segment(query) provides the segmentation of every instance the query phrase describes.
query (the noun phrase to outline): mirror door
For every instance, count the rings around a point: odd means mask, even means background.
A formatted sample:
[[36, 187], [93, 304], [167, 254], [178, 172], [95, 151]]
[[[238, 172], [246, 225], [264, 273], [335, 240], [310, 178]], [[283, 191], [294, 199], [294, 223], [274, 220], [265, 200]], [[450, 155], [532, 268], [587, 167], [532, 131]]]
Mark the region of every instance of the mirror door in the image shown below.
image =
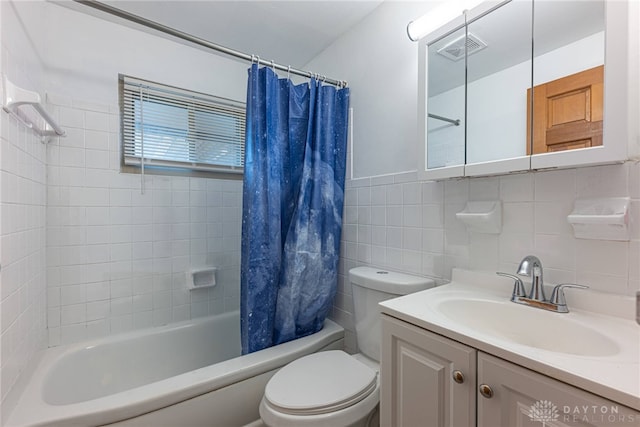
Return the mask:
[[465, 49], [464, 42], [466, 35], [466, 28], [462, 27], [434, 42], [428, 46], [427, 84], [428, 86], [426, 124], [427, 131], [426, 140], [426, 168], [431, 169], [462, 167], [465, 163], [465, 107], [466, 103], [465, 84]]
[[603, 0], [581, 1], [536, 2], [534, 28], [535, 39], [534, 50], [534, 88], [527, 94], [533, 97], [531, 117], [533, 125], [530, 154], [538, 154], [593, 147], [602, 145], [605, 30]]
[[469, 44], [467, 51], [467, 77], [466, 81], [467, 101], [466, 175], [480, 175], [511, 171], [526, 170], [530, 168], [527, 146], [527, 92], [532, 86], [532, 24], [533, 4], [532, 0], [514, 0], [503, 4], [468, 22], [467, 33]]
[[532, 156], [533, 169], [605, 161], [610, 151], [605, 139], [605, 76], [608, 71], [605, 67], [605, 23], [607, 5], [604, 0], [564, 0], [559, 1], [536, 1], [534, 11], [533, 89], [527, 94], [531, 100], [528, 127], [531, 139], [528, 144], [528, 151]]

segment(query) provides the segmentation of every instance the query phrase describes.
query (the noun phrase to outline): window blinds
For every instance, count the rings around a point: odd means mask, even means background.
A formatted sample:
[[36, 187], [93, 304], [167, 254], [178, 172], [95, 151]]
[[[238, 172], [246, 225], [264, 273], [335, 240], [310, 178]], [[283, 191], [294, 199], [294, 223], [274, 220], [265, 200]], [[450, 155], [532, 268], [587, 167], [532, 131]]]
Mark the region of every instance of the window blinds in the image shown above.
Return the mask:
[[197, 170], [238, 173], [242, 173], [244, 161], [245, 115], [245, 104], [234, 101], [121, 75], [120, 84], [121, 134], [123, 164], [128, 165], [173, 167]]

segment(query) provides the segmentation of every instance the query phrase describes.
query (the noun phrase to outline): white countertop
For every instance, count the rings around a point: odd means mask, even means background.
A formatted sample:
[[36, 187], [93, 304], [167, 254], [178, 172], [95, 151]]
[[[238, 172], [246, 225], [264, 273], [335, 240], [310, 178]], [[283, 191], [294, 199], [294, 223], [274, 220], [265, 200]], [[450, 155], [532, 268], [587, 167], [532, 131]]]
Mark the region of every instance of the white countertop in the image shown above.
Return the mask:
[[[631, 297], [589, 291], [575, 290], [567, 291], [567, 300], [570, 313], [560, 314], [511, 303], [510, 299], [513, 280], [488, 273], [454, 269], [452, 283], [379, 303], [381, 312], [525, 367], [634, 409], [640, 411], [640, 326], [635, 321], [635, 300]], [[549, 328], [548, 334], [554, 334], [553, 325], [556, 321], [582, 325], [611, 340], [618, 349], [595, 356], [564, 353], [524, 345], [476, 327], [457, 322], [439, 311], [436, 306], [441, 302], [463, 299], [476, 299], [480, 296], [484, 302], [511, 304], [524, 310], [535, 310], [544, 313], [545, 324], [527, 324], [522, 326], [522, 333], [526, 334], [528, 328]], [[589, 343], [580, 343], [581, 336], [575, 336], [575, 342], [588, 347]], [[519, 311], [507, 305], [510, 313]]]

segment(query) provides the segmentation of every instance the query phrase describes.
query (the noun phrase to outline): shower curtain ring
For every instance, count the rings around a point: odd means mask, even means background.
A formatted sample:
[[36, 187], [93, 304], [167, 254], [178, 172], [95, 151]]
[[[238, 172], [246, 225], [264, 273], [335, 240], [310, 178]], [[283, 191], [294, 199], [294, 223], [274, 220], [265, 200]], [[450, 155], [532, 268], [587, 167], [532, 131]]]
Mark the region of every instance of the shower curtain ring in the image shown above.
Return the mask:
[[274, 60], [271, 60], [271, 67], [274, 72], [276, 71], [275, 67]]
[[290, 73], [291, 67], [292, 66], [288, 65], [287, 70], [287, 80], [291, 79], [290, 78]]

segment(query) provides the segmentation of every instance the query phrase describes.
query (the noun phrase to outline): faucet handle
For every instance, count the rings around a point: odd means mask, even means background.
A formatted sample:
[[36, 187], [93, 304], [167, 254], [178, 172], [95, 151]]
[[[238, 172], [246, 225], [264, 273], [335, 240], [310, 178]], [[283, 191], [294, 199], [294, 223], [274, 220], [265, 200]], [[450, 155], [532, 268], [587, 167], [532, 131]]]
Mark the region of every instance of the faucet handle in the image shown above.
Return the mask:
[[511, 301], [515, 301], [520, 298], [526, 297], [526, 294], [522, 280], [517, 276], [512, 274], [501, 272], [496, 272], [496, 274], [501, 276], [508, 277], [514, 280], [514, 285], [512, 293]]
[[566, 306], [566, 301], [563, 289], [566, 288], [578, 288], [585, 289], [589, 288], [588, 286], [576, 284], [568, 283], [559, 284], [554, 287], [549, 302], [558, 306]]

